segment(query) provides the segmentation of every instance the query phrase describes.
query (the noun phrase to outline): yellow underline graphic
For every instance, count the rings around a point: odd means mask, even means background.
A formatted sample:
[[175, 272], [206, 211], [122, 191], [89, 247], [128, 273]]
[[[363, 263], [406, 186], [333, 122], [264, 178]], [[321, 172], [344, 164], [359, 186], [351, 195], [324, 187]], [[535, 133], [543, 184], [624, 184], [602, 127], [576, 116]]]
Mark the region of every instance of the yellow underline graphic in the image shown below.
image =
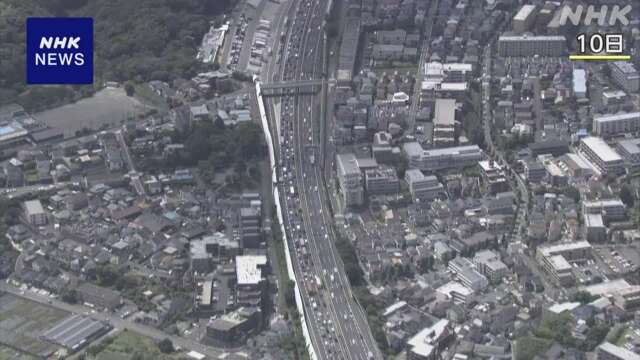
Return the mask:
[[575, 60], [573, 61], [584, 60], [611, 61], [626, 60], [631, 60], [631, 55], [598, 55], [592, 54], [580, 55], [574, 54], [569, 56], [569, 60]]

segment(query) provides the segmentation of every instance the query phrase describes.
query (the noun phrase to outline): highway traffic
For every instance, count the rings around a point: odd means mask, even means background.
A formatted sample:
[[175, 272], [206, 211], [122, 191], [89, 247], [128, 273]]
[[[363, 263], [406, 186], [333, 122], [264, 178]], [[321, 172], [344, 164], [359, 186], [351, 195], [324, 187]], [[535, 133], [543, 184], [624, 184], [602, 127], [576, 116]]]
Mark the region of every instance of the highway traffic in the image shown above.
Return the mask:
[[[278, 178], [287, 236], [297, 282], [300, 288], [309, 331], [315, 354], [320, 359], [377, 359], [382, 358], [372, 336], [364, 313], [354, 300], [343, 266], [334, 245], [335, 238], [330, 211], [327, 206], [329, 200], [322, 184], [322, 173], [317, 160], [320, 141], [319, 137], [321, 97], [311, 95], [282, 97], [279, 104], [280, 113], [279, 130]], [[324, 34], [322, 30], [324, 14], [327, 4], [325, 0], [307, 0], [298, 2], [286, 42], [281, 43], [282, 62], [280, 68], [272, 73], [267, 72], [268, 79], [275, 82], [291, 82], [324, 78], [323, 48]], [[270, 99], [267, 103], [270, 109], [269, 113], [275, 123], [277, 100]]]

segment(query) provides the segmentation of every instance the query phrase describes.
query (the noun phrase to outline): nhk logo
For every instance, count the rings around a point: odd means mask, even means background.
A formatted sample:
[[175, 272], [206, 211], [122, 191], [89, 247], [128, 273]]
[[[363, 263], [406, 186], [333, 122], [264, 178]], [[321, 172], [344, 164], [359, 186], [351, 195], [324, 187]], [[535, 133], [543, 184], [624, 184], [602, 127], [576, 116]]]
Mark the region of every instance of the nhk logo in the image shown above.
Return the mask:
[[[48, 52], [46, 53], [42, 52], [35, 54], [36, 65], [48, 65], [52, 66], [57, 65], [68, 66], [72, 64], [79, 66], [84, 65], [84, 53], [64, 53]], [[68, 38], [62, 37], [64, 38], [55, 37], [55, 41], [53, 37], [43, 37], [40, 42], [39, 49], [79, 49], [78, 41], [80, 41], [80, 37]]]
[[614, 26], [618, 24], [625, 26], [630, 25], [627, 16], [632, 10], [631, 6], [627, 5], [623, 7], [616, 5], [610, 8], [606, 5], [602, 5], [599, 10], [593, 5], [586, 6], [578, 5], [573, 8], [568, 4], [559, 9], [554, 18], [551, 22], [550, 26], [565, 26], [569, 20], [575, 26], [583, 25], [588, 26], [595, 22], [599, 26]]
[[27, 70], [27, 84], [93, 84], [93, 20], [89, 18], [27, 18], [27, 50], [26, 54]]

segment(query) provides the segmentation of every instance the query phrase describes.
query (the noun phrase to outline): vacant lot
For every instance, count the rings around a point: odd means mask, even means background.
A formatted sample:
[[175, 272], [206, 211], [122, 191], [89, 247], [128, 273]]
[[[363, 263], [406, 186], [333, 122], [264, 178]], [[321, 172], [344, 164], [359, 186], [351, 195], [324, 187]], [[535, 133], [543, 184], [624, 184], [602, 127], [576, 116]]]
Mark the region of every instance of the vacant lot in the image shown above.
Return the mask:
[[176, 355], [174, 356], [163, 354], [160, 351], [154, 340], [134, 332], [128, 331], [122, 331], [111, 338], [105, 338], [99, 343], [86, 350], [91, 354], [96, 354], [95, 360], [122, 360], [143, 359], [166, 360], [172, 360], [180, 358]]
[[[34, 115], [35, 118], [54, 128], [64, 129], [65, 137], [70, 137], [74, 136], [76, 131], [87, 128], [96, 130], [105, 127], [110, 127], [120, 125], [122, 121], [135, 116], [145, 111], [145, 106], [133, 97], [127, 96], [122, 88], [105, 88], [90, 98], [83, 99], [75, 103], [66, 105], [39, 113]], [[147, 106], [146, 110], [150, 110]]]
[[15, 350], [5, 346], [0, 345], [0, 360], [34, 360], [38, 359], [37, 357]]
[[[0, 344], [17, 349], [29, 354], [38, 355], [45, 355], [57, 349], [59, 347], [39, 339], [39, 337], [43, 332], [68, 315], [67, 312], [43, 305], [8, 294], [4, 294], [0, 296]], [[21, 357], [13, 357], [14, 351], [7, 349], [0, 348], [0, 358], [16, 359]]]

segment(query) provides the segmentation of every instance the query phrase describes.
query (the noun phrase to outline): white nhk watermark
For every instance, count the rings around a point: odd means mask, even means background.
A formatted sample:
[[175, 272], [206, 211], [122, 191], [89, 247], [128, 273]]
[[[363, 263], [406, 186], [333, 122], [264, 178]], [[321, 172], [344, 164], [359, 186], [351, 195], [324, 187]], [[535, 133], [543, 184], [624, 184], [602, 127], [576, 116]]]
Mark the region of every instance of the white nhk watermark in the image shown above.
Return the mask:
[[589, 27], [595, 19], [599, 26], [614, 26], [618, 24], [625, 26], [629, 25], [629, 20], [626, 16], [631, 12], [632, 8], [630, 4], [623, 7], [616, 5], [610, 8], [606, 5], [601, 5], [598, 11], [594, 5], [584, 6], [579, 4], [573, 8], [569, 5], [565, 5], [559, 10], [555, 19], [559, 26], [565, 26], [569, 20], [574, 26], [584, 25]]

